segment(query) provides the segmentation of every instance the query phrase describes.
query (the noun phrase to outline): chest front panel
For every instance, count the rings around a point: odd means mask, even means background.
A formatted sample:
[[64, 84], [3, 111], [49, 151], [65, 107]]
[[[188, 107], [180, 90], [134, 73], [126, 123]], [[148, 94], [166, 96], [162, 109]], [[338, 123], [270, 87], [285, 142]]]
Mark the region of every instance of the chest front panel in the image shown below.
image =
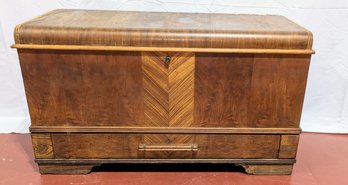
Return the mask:
[[309, 56], [234, 54], [203, 54], [179, 52], [129, 52], [45, 51], [35, 52], [23, 49], [20, 53], [22, 69], [33, 126], [47, 125], [58, 126], [111, 126], [134, 127], [279, 127], [298, 127], [299, 123], [309, 64]]

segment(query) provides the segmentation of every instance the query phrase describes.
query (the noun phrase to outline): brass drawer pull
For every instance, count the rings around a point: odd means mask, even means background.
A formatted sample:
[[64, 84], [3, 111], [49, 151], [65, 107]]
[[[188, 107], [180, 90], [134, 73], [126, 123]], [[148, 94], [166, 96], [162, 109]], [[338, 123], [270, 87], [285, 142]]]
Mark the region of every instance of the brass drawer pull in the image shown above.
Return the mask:
[[198, 151], [198, 145], [196, 144], [139, 144], [138, 149], [140, 151]]

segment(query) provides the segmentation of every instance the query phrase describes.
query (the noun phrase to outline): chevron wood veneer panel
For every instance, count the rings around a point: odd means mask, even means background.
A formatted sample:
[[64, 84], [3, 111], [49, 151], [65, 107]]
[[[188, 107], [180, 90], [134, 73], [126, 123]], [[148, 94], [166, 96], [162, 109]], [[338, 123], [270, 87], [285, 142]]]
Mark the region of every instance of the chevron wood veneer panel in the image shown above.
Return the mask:
[[[142, 52], [143, 91], [145, 122], [146, 126], [162, 126], [185, 127], [189, 126], [193, 123], [194, 101], [194, 79], [195, 57], [194, 53], [173, 53], [151, 52]], [[170, 56], [171, 58], [170, 62], [165, 62], [166, 56]]]

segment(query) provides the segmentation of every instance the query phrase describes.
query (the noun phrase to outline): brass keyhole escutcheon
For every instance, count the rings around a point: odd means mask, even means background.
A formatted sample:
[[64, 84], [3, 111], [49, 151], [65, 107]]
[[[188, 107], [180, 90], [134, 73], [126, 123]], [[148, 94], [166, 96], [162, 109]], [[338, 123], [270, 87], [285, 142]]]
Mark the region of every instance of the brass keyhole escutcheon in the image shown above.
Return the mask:
[[171, 143], [171, 139], [169, 138], [167, 138], [166, 141], [166, 143]]
[[171, 60], [171, 57], [168, 55], [166, 55], [165, 60], [166, 64], [169, 65]]

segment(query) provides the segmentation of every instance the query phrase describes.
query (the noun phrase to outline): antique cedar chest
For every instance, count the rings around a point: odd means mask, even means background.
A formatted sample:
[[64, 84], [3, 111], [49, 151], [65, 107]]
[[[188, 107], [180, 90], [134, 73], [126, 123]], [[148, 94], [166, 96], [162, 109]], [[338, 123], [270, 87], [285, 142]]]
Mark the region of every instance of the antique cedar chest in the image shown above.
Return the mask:
[[300, 130], [299, 126], [311, 54], [313, 54], [311, 32], [281, 16], [260, 15], [204, 14], [73, 10], [55, 10], [15, 27], [15, 43], [12, 47], [17, 48], [30, 112], [32, 141], [36, 159], [41, 173], [88, 173], [92, 167], [107, 163], [229, 163], [243, 166], [248, 174], [291, 174], [296, 154]]

